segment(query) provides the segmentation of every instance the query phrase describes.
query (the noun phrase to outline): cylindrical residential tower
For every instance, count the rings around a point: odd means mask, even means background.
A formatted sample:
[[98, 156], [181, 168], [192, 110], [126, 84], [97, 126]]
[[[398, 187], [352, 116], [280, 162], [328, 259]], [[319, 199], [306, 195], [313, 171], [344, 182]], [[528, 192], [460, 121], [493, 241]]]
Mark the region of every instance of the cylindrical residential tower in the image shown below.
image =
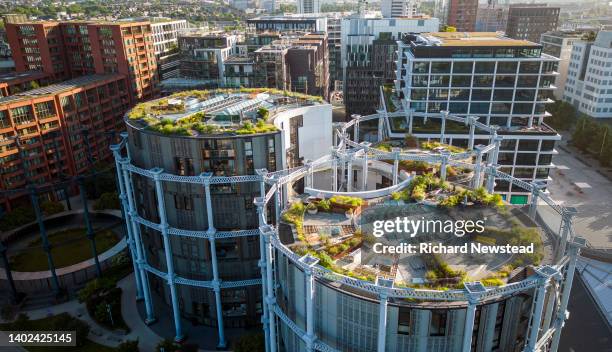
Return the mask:
[[[277, 125], [286, 125], [295, 132], [286, 136], [289, 141], [315, 127], [303, 122], [304, 117], [314, 114], [313, 121], [331, 120], [331, 107], [307, 96], [289, 96], [270, 90], [243, 90], [239, 91], [190, 91], [138, 105], [126, 116], [127, 138], [123, 145], [113, 148], [120, 167], [120, 178], [124, 195], [122, 199], [131, 232], [131, 247], [141, 270], [135, 275], [142, 288], [139, 294], [145, 301], [148, 322], [153, 322], [160, 313], [162, 305], [172, 309], [177, 341], [184, 337], [180, 317], [188, 318], [192, 323], [218, 327], [218, 347], [226, 347], [224, 328], [245, 328], [261, 325], [262, 306], [259, 225], [254, 199], [263, 196], [258, 169], [276, 172], [286, 165], [285, 137]], [[291, 149], [292, 163], [301, 163], [305, 156], [311, 158], [312, 149], [299, 152], [298, 146]], [[331, 146], [331, 127], [327, 138]], [[275, 213], [270, 212], [271, 222]]]

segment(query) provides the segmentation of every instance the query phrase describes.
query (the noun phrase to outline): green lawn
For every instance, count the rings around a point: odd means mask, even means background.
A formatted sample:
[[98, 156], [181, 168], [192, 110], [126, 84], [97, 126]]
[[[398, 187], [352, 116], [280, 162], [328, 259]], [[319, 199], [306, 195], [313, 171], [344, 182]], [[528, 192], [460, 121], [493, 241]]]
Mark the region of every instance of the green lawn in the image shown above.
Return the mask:
[[[53, 233], [48, 235], [49, 243], [53, 246], [51, 251], [56, 269], [78, 263], [91, 258], [91, 247], [90, 242], [86, 236], [86, 230], [83, 228], [77, 228]], [[27, 249], [15, 256], [11, 258], [11, 267], [13, 271], [41, 271], [48, 270], [47, 256], [42, 247], [41, 239], [38, 238], [29, 244]], [[115, 234], [109, 230], [105, 230], [96, 233], [96, 247], [99, 255], [114, 246], [119, 240]]]

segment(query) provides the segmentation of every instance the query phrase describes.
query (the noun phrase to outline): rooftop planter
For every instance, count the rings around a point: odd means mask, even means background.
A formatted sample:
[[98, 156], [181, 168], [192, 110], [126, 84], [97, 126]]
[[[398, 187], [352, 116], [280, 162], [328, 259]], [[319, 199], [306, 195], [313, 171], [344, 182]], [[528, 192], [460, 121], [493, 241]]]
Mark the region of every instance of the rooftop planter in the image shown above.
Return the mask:
[[148, 130], [163, 134], [172, 135], [194, 136], [216, 134], [241, 135], [265, 133], [277, 131], [276, 127], [267, 121], [271, 114], [266, 108], [259, 108], [257, 112], [258, 122], [248, 121], [238, 124], [227, 125], [211, 123], [207, 121], [209, 117], [202, 110], [186, 116], [180, 116], [190, 112], [186, 104], [194, 99], [199, 102], [223, 94], [250, 94], [254, 96], [261, 93], [267, 93], [273, 96], [278, 101], [282, 101], [282, 97], [293, 98], [299, 101], [322, 102], [322, 98], [293, 92], [287, 92], [275, 89], [261, 88], [242, 88], [240, 89], [220, 89], [211, 91], [205, 90], [191, 90], [175, 93], [165, 98], [159, 99], [138, 104], [127, 113], [127, 119], [142, 126]]

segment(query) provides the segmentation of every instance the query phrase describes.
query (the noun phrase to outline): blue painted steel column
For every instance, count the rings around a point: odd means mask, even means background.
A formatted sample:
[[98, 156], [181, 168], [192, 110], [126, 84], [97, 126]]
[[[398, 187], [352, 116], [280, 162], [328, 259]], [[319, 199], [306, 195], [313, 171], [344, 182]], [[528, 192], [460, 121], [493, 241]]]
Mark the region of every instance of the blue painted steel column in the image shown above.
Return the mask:
[[450, 156], [448, 151], [444, 150], [441, 154], [442, 159], [440, 169], [440, 178], [442, 181], [446, 181], [447, 171], [448, 161]]
[[532, 319], [530, 328], [528, 334], [528, 341], [526, 346], [525, 351], [535, 351], [535, 347], [537, 343], [542, 319], [544, 304], [546, 293], [546, 288], [549, 280], [545, 278], [541, 278], [536, 289], [536, 295], [534, 304], [534, 308], [532, 314]]
[[212, 173], [209, 172], [201, 174], [205, 189], [206, 206], [208, 225], [208, 229], [207, 233], [209, 237], [213, 278], [212, 283], [215, 296], [216, 313], [217, 317], [218, 333], [218, 340], [217, 348], [222, 349], [227, 347], [224, 333], [223, 316], [221, 298], [221, 292], [217, 258], [215, 239], [216, 230], [214, 226], [213, 212], [210, 188]]
[[466, 311], [465, 323], [464, 324], [463, 346], [462, 351], [470, 351], [471, 349], [475, 319], [476, 302], [470, 298]]
[[353, 174], [352, 159], [349, 159], [347, 163], [347, 192], [351, 192], [353, 187]]
[[398, 148], [394, 148], [396, 147], [392, 148], [392, 151], [394, 155], [394, 160], [392, 174], [392, 182], [393, 186], [398, 184], [399, 164], [399, 155], [402, 149]]
[[146, 315], [145, 322], [148, 326], [156, 321], [153, 311], [152, 301], [150, 291], [147, 273], [145, 267], [146, 262], [140, 234], [139, 224], [134, 220], [138, 215], [135, 208], [130, 175], [128, 168], [131, 159], [128, 157], [120, 160], [123, 172], [124, 184], [128, 202], [128, 210], [126, 219], [128, 222], [128, 226], [132, 226], [132, 231], [134, 238], [137, 256], [137, 266], [140, 272], [140, 277], [142, 281], [142, 288], [145, 305]]
[[120, 151], [120, 145], [116, 144], [110, 147], [114, 155], [117, 177], [117, 182], [119, 186], [119, 197], [121, 204], [121, 214], [125, 224], [126, 232], [126, 240], [132, 260], [133, 267], [136, 285], [136, 299], [138, 300], [143, 299], [142, 284], [139, 270], [138, 270], [136, 253], [132, 231], [132, 227], [129, 225], [126, 212], [128, 208], [127, 200], [120, 162], [121, 158]]
[[377, 352], [385, 352], [386, 344], [387, 317], [387, 311], [388, 299], [387, 294], [383, 293], [380, 295], [379, 310], [378, 330], [377, 343]]
[[90, 242], [92, 253], [94, 260], [96, 272], [96, 275], [98, 278], [102, 276], [102, 272], [97, 251], [95, 236], [95, 233], [92, 226], [89, 211], [89, 207], [85, 188], [84, 183], [84, 178], [80, 175], [77, 180], [82, 203], [83, 205], [83, 213], [86, 225], [86, 235]]
[[475, 165], [474, 170], [474, 175], [472, 181], [472, 188], [476, 188], [480, 187], [481, 182], [482, 166], [482, 162], [483, 156], [482, 149], [480, 145], [476, 146], [476, 152], [477, 152]]
[[539, 184], [535, 182], [532, 182], [531, 185], [532, 185], [531, 200], [528, 213], [529, 217], [533, 220], [537, 219], [536, 218], [536, 215], [538, 202], [540, 191], [541, 188]]
[[[263, 235], [260, 230], [259, 237], [259, 241], [260, 259], [258, 264], [260, 271], [262, 282], [262, 324], [264, 332], [265, 346], [265, 351], [270, 351], [269, 323], [269, 316], [266, 301], [266, 294], [267, 290], [266, 281], [266, 257], [265, 240]], [[260, 197], [256, 198], [254, 202], [257, 208], [259, 229], [260, 228], [265, 225], [266, 221], [265, 212], [266, 201], [265, 203], [265, 184], [263, 178], [268, 170], [262, 169], [257, 172], [262, 178], [260, 182]]]
[[579, 246], [585, 242], [582, 238], [577, 238], [576, 242], [581, 241], [578, 243], [574, 243], [570, 244], [569, 255], [569, 260], [562, 292], [555, 323], [555, 329], [552, 340], [550, 350], [551, 352], [555, 352], [558, 350], [561, 334], [561, 332], [566, 320], [569, 316], [569, 312], [567, 312], [567, 307], [571, 291], [576, 265], [577, 258], [579, 251]]
[[175, 329], [175, 341], [179, 342], [184, 339], [181, 323], [180, 310], [175, 282], [175, 275], [173, 265], [173, 259], [171, 243], [168, 232], [169, 226], [167, 220], [167, 216], [165, 206], [165, 201], [162, 184], [160, 178], [163, 170], [159, 168], [155, 168], [151, 170], [154, 176], [155, 186], [158, 205], [158, 212], [160, 219], [160, 229], [164, 244], [164, 248], [167, 272], [167, 282], [170, 288], [170, 292], [172, 305]]
[[441, 126], [440, 143], [445, 143], [445, 133], [446, 121], [448, 117], [449, 113], [448, 111], [441, 111]]
[[479, 117], [474, 116], [470, 116], [468, 121], [469, 123], [469, 133], [468, 146], [468, 150], [473, 150], [474, 146], [474, 138], [475, 128], [475, 124], [478, 118]]
[[37, 222], [39, 226], [40, 235], [42, 243], [43, 248], [46, 253], [48, 264], [49, 270], [51, 273], [51, 280], [53, 288], [55, 294], [59, 294], [60, 290], [60, 286], [55, 267], [51, 251], [51, 246], [49, 243], [47, 235], [46, 228], [44, 224], [42, 212], [40, 208], [38, 197], [36, 189], [32, 184], [28, 186], [30, 193], [31, 202], [33, 206]]
[[267, 294], [266, 304], [269, 311], [269, 323], [270, 345], [270, 352], [276, 352], [276, 315], [274, 311], [274, 308], [276, 304], [273, 279], [273, 250], [271, 240], [270, 238], [273, 230], [271, 227], [267, 226], [263, 234], [265, 236], [266, 246], [266, 272]]

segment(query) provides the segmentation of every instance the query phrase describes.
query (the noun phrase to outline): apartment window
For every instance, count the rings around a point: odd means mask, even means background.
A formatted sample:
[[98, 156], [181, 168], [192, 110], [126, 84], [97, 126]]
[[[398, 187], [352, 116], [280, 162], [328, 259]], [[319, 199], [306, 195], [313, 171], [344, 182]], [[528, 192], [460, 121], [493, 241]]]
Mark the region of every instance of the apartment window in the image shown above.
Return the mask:
[[497, 73], [516, 73], [517, 63], [515, 62], [498, 62], [497, 67]]
[[35, 111], [38, 118], [41, 119], [47, 118], [53, 116], [55, 116], [55, 107], [53, 103], [54, 102], [49, 101], [47, 102], [43, 102], [35, 104]]
[[413, 66], [413, 73], [429, 73], [429, 62], [415, 62]]
[[493, 73], [495, 69], [495, 63], [493, 62], [476, 62], [475, 65], [475, 72], [478, 73]]
[[471, 103], [470, 106], [470, 113], [473, 114], [488, 114], [490, 105], [489, 103]]
[[411, 310], [407, 308], [403, 307], [399, 307], [398, 324], [398, 334], [407, 335], [411, 334], [410, 333], [411, 321]]
[[453, 65], [453, 73], [472, 73], [473, 62], [454, 62]]
[[194, 170], [193, 163], [191, 158], [187, 158], [175, 157], [175, 164], [176, 170], [178, 175], [185, 176], [190, 176], [194, 175]]
[[472, 91], [471, 100], [476, 101], [490, 101], [491, 99], [491, 92], [493, 92], [489, 89], [473, 89]]
[[471, 85], [471, 76], [453, 76], [452, 79], [452, 86], [455, 87], [470, 87]]
[[429, 334], [431, 336], [445, 336], [446, 332], [447, 311], [440, 311], [433, 310], [431, 313], [430, 329]]
[[193, 200], [192, 198], [188, 196], [181, 195], [175, 194], [177, 195], [174, 195], [175, 208], [178, 210], [182, 210], [191, 211], [193, 210]]
[[492, 76], [474, 76], [473, 82], [473, 86], [476, 87], [491, 87], [493, 83], [493, 79]]
[[[2, 111], [0, 111], [0, 128], [6, 128], [11, 127], [11, 124], [9, 119], [8, 114], [6, 110]], [[1, 137], [0, 139], [2, 139]]]
[[11, 114], [16, 124], [24, 124], [29, 123], [33, 121], [32, 111], [30, 106], [21, 106], [23, 107], [19, 107], [11, 109]]
[[495, 81], [495, 86], [498, 87], [514, 87], [515, 77], [513, 76], [501, 75], [497, 75]]
[[525, 62], [521, 62], [519, 70], [520, 73], [539, 73], [540, 67], [540, 62], [538, 61], [523, 61]]
[[450, 62], [432, 62], [431, 65], [431, 72], [434, 73], [448, 73], [450, 72], [451, 64]]

